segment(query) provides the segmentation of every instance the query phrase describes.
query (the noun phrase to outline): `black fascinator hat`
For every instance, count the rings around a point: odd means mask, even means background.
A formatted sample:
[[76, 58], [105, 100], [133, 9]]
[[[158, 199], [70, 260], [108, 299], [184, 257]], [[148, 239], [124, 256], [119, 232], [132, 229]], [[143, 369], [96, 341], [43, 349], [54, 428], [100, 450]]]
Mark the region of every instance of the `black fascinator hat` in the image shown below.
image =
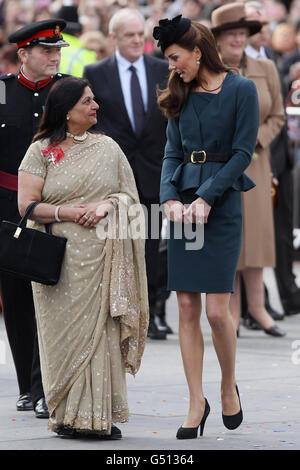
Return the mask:
[[179, 15], [170, 20], [168, 19], [163, 19], [159, 21], [159, 26], [154, 27], [153, 32], [153, 36], [158, 42], [158, 47], [160, 47], [163, 53], [170, 45], [176, 43], [177, 40], [187, 32], [191, 24], [191, 20], [187, 18], [183, 18], [182, 15]]

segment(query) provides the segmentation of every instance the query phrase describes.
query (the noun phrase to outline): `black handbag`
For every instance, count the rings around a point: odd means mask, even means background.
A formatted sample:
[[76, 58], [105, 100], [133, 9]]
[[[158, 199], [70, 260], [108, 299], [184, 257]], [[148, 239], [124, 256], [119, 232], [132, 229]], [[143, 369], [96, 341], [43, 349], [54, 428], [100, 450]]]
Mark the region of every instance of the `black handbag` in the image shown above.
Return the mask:
[[39, 202], [33, 202], [27, 208], [24, 216], [18, 224], [3, 220], [0, 226], [0, 271], [14, 275], [16, 277], [48, 285], [55, 285], [59, 279], [66, 246], [67, 239], [63, 237], [53, 235], [51, 231], [51, 224], [45, 224], [46, 232], [41, 231], [26, 227], [27, 220], [33, 210]]

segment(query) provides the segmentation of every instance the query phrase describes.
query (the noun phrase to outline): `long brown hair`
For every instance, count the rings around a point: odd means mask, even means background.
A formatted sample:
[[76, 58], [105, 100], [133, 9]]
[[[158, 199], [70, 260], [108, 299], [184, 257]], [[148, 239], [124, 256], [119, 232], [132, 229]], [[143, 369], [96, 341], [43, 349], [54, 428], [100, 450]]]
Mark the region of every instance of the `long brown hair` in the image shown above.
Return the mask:
[[188, 83], [184, 83], [177, 73], [172, 71], [169, 77], [167, 89], [163, 90], [158, 90], [158, 105], [167, 118], [174, 118], [178, 117], [183, 106], [191, 90], [202, 83], [204, 83], [201, 72], [203, 66], [215, 73], [220, 73], [229, 71], [231, 69], [224, 65], [219, 56], [214, 36], [206, 26], [192, 20], [189, 30], [176, 42], [177, 45], [189, 51], [193, 51], [195, 47], [199, 48], [202, 54], [197, 78]]
[[62, 78], [54, 84], [49, 93], [45, 105], [45, 109], [37, 132], [33, 139], [33, 142], [44, 139], [49, 138], [51, 143], [61, 143], [66, 138], [67, 126], [66, 115], [80, 99], [82, 96], [86, 87], [91, 87], [90, 83], [85, 79], [77, 77], [70, 76]]

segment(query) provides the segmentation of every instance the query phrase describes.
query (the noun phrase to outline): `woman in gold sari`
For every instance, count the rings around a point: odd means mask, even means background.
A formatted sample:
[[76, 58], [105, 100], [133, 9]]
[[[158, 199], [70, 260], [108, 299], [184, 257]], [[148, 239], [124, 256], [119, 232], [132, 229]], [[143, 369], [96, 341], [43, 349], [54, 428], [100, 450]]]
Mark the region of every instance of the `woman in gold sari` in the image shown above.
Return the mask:
[[[117, 144], [110, 138], [103, 135], [87, 132], [96, 122], [97, 104], [87, 81], [79, 78], [69, 77], [59, 81], [50, 92], [40, 127], [19, 168], [19, 209], [22, 216], [31, 201], [40, 201], [32, 213], [30, 225], [42, 231], [45, 223], [52, 223], [52, 234], [67, 237], [67, 246], [59, 282], [54, 287], [33, 283], [43, 382], [50, 418], [48, 427], [62, 437], [74, 437], [82, 433], [96, 433], [100, 438], [118, 439], [122, 437], [121, 431], [111, 423], [128, 421], [129, 413], [127, 399], [125, 372], [134, 374], [138, 371], [145, 344], [148, 324], [148, 311], [143, 236], [124, 236], [124, 227], [130, 227], [129, 211], [140, 207], [133, 174], [126, 158]], [[105, 221], [110, 229], [106, 236]]]

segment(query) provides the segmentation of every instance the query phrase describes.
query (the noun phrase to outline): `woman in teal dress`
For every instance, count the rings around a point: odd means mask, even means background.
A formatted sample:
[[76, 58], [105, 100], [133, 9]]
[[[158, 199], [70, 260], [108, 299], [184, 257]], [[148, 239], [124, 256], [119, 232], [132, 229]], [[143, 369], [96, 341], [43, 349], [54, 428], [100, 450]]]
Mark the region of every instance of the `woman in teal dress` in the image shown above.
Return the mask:
[[[235, 429], [241, 424], [243, 417], [235, 375], [236, 333], [229, 310], [229, 300], [234, 288], [235, 275], [241, 247], [242, 221], [241, 191], [248, 191], [256, 185], [244, 173], [251, 160], [256, 141], [259, 121], [259, 111], [256, 87], [252, 81], [241, 76], [225, 66], [220, 60], [213, 35], [206, 27], [179, 15], [171, 20], [161, 20], [153, 33], [169, 62], [170, 76], [167, 89], [161, 92], [158, 101], [161, 108], [168, 119], [167, 140], [162, 170], [160, 198], [170, 223], [168, 246], [169, 290], [176, 290], [179, 309], [179, 335], [182, 358], [190, 395], [190, 404], [187, 417], [177, 433], [178, 439], [197, 438], [199, 425], [201, 435], [210, 409], [202, 388], [202, 374], [204, 346], [200, 323], [201, 305], [201, 293], [206, 293], [206, 312], [212, 331], [212, 337], [222, 373], [221, 390], [223, 424], [230, 429]], [[260, 22], [249, 22], [248, 27], [257, 33], [261, 27]], [[192, 231], [196, 233], [194, 239], [190, 239]]]

